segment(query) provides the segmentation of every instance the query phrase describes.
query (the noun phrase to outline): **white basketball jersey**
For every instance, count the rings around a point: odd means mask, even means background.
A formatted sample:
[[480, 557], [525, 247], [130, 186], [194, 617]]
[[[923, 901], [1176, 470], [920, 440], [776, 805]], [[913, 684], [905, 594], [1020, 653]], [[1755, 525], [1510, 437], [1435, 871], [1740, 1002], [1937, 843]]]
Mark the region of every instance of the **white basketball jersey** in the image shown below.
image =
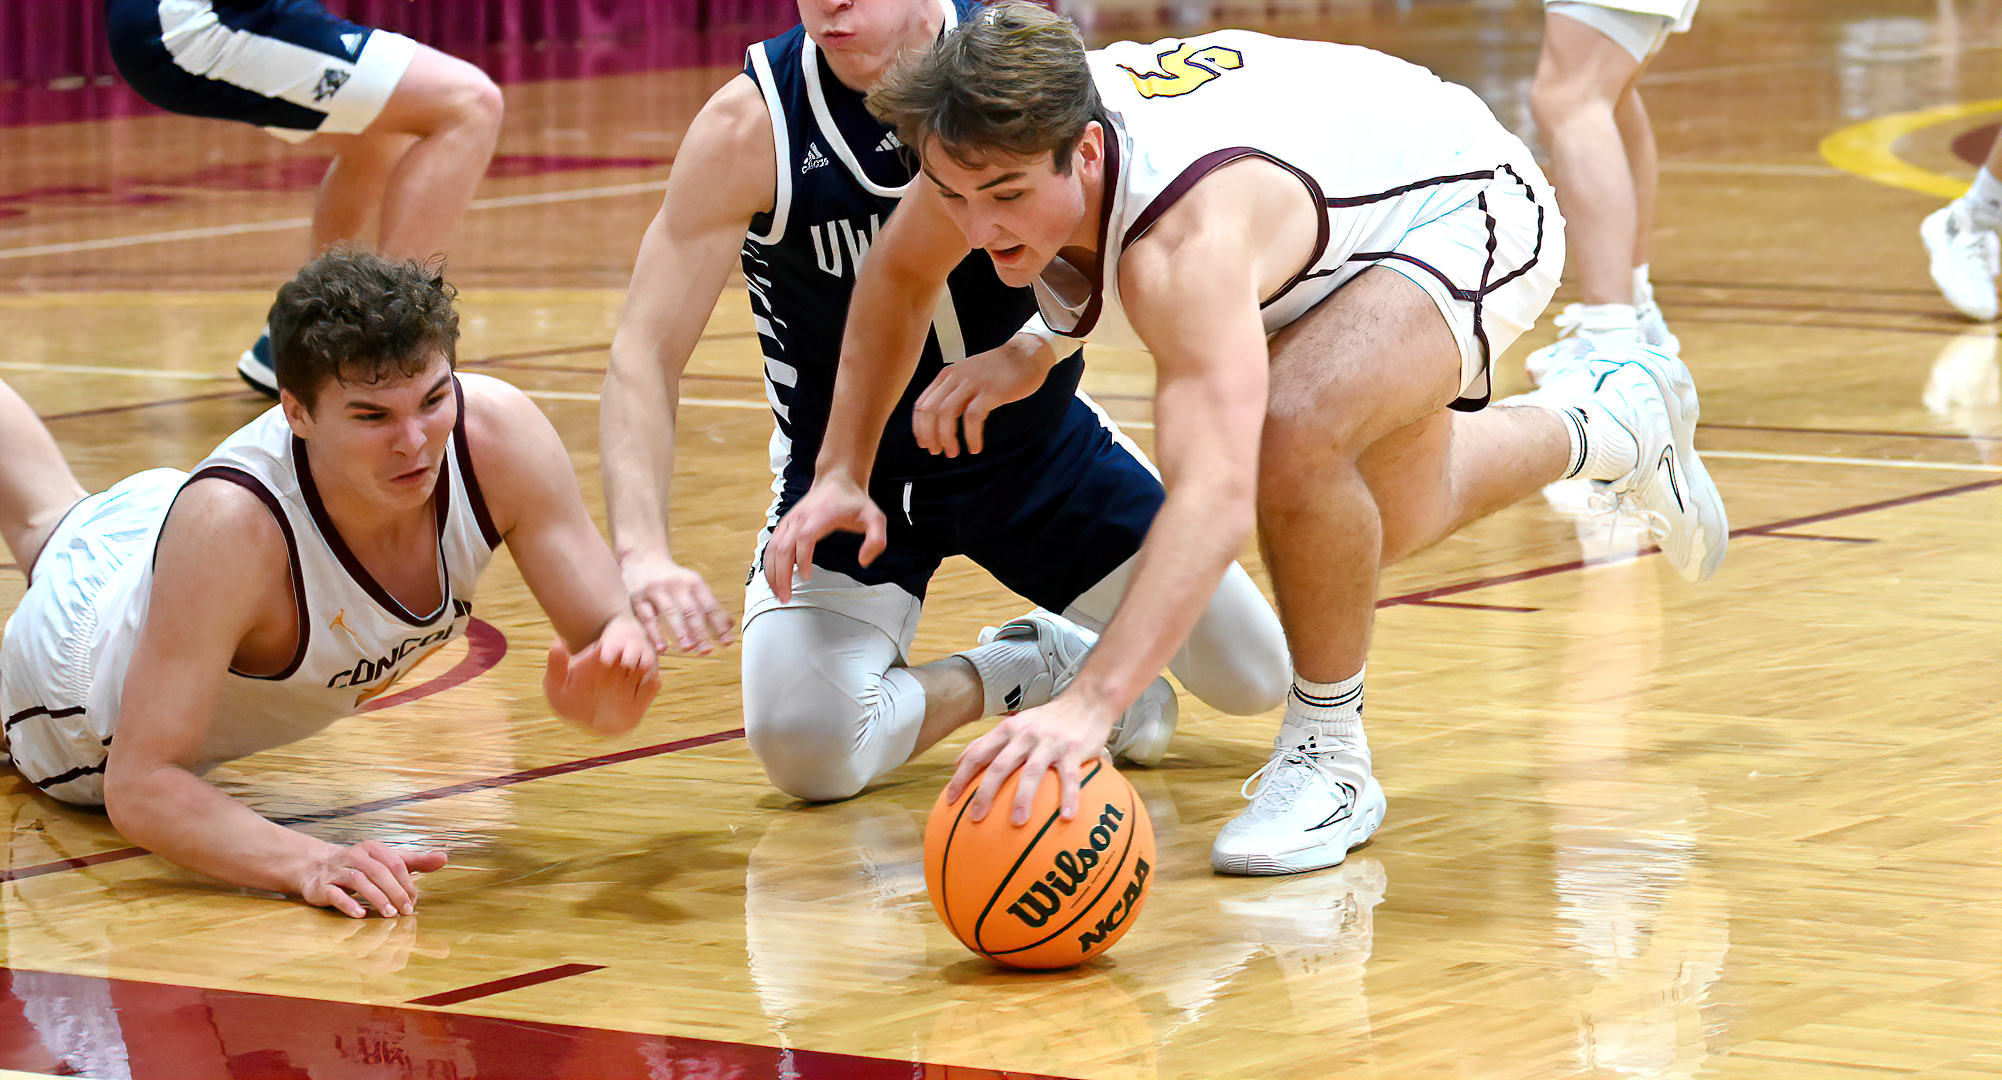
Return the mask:
[[[257, 495], [278, 522], [290, 556], [292, 590], [300, 619], [297, 649], [285, 669], [272, 675], [247, 675], [231, 670], [224, 680], [214, 716], [200, 752], [200, 768], [306, 738], [384, 693], [424, 658], [465, 634], [476, 579], [500, 542], [473, 471], [465, 439], [464, 398], [455, 381], [460, 419], [448, 443], [434, 498], [438, 538], [436, 559], [442, 598], [435, 610], [412, 613], [388, 593], [356, 558], [324, 510], [305, 444], [294, 436], [277, 406], [226, 439], [193, 471], [188, 483], [212, 477], [235, 483]], [[153, 562], [148, 556], [128, 582], [125, 598], [105, 596], [99, 606], [97, 658], [87, 715], [106, 739], [113, 734], [130, 658], [148, 614]]]
[[1295, 173], [1324, 210], [1310, 265], [1263, 304], [1264, 325], [1269, 334], [1298, 318], [1346, 279], [1350, 263], [1387, 257], [1403, 234], [1445, 208], [1466, 203], [1493, 182], [1511, 182], [1508, 165], [1534, 159], [1470, 89], [1441, 80], [1426, 69], [1366, 48], [1226, 30], [1190, 38], [1163, 39], [1152, 44], [1120, 42], [1086, 56], [1109, 122], [1096, 274], [1057, 274], [1079, 282], [1074, 289], [1038, 280], [1035, 287], [1045, 320], [1059, 333], [1124, 348], [1144, 348], [1124, 314], [1118, 287], [1121, 255], [1206, 174], [1245, 157], [1262, 157]]

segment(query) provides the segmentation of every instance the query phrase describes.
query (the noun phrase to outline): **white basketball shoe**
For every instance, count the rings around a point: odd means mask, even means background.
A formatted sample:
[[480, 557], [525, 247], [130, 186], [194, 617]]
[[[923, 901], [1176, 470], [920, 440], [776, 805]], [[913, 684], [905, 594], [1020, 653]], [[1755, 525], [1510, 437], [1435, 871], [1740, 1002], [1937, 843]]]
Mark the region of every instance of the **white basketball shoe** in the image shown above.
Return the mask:
[[1723, 501], [1692, 443], [1700, 409], [1691, 375], [1680, 358], [1652, 347], [1638, 346], [1616, 355], [1595, 357], [1589, 364], [1592, 386], [1591, 398], [1634, 436], [1640, 450], [1635, 471], [1611, 483], [1595, 481], [1601, 511], [1617, 510], [1639, 516], [1669, 561], [1685, 579], [1696, 583], [1709, 577], [1722, 562], [1728, 545], [1729, 525]]
[[1921, 237], [1929, 253], [1931, 276], [1949, 303], [1967, 318], [1983, 322], [1994, 320], [1998, 315], [1997, 276], [2002, 273], [2002, 240], [1995, 231], [1975, 225], [1959, 198], [1925, 218], [1921, 226]]
[[[978, 639], [981, 644], [1007, 639], [1034, 640], [1048, 667], [1048, 683], [1039, 675], [1007, 698], [1011, 712], [1040, 706], [1064, 690], [1077, 675], [1098, 637], [1091, 631], [1047, 610], [1037, 609], [1000, 626], [983, 628]], [[1115, 723], [1106, 747], [1115, 759], [1143, 766], [1155, 765], [1163, 757], [1177, 727], [1179, 699], [1165, 678], [1157, 677]]]
[[1641, 341], [1664, 351], [1680, 355], [1680, 339], [1668, 328], [1660, 306], [1654, 298], [1651, 284], [1637, 283], [1634, 298], [1634, 302]]
[[1361, 740], [1333, 742], [1318, 738], [1309, 725], [1285, 723], [1268, 762], [1244, 782], [1250, 805], [1223, 826], [1212, 848], [1212, 867], [1219, 874], [1268, 875], [1299, 873], [1341, 864], [1350, 850], [1366, 842], [1380, 826], [1388, 807], [1384, 793], [1372, 774], [1369, 751]]
[[270, 334], [267, 328], [252, 346], [240, 355], [237, 367], [238, 374], [244, 382], [268, 398], [278, 399], [279, 393], [271, 351]]

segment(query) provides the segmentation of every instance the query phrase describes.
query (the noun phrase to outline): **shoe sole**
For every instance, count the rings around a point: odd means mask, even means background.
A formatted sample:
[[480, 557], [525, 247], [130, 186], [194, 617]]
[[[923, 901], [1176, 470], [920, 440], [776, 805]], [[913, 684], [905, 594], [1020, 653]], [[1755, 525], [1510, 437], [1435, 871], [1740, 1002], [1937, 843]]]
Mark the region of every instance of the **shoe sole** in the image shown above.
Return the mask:
[[[1665, 402], [1674, 403], [1670, 409], [1671, 445], [1664, 457], [1673, 472], [1681, 474], [1683, 492], [1694, 510], [1695, 524], [1691, 531], [1688, 550], [1679, 554], [1662, 549], [1682, 577], [1695, 584], [1707, 579], [1720, 567], [1728, 547], [1729, 527], [1723, 500], [1693, 444], [1699, 410], [1694, 386], [1685, 364], [1672, 354], [1656, 353], [1667, 363], [1634, 362], [1653, 379]], [[1691, 557], [1700, 551], [1701, 558]]]
[[1157, 710], [1156, 719], [1123, 747], [1113, 751], [1116, 759], [1138, 766], [1150, 767], [1159, 763], [1172, 741], [1178, 722], [1178, 700], [1172, 686], [1163, 678], [1157, 677], [1130, 710], [1142, 708], [1153, 702]]
[[1387, 813], [1387, 800], [1376, 778], [1369, 775], [1358, 800], [1359, 812], [1347, 833], [1328, 840], [1283, 853], [1261, 852], [1227, 853], [1212, 849], [1212, 868], [1217, 873], [1238, 876], [1271, 876], [1303, 873], [1339, 865], [1345, 860], [1348, 853], [1368, 842], [1379, 828]]
[[279, 399], [279, 392], [275, 382], [275, 372], [268, 380], [264, 375], [268, 367], [257, 360], [253, 349], [247, 349], [241, 354], [236, 369], [239, 376], [248, 386], [270, 399], [275, 400]]

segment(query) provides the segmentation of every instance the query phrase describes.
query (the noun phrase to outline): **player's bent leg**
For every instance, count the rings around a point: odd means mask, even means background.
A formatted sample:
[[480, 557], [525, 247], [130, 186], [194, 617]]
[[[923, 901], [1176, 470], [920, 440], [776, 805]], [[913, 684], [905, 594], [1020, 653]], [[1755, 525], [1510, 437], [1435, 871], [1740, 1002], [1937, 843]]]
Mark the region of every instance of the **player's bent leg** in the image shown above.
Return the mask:
[[775, 788], [807, 801], [833, 801], [853, 797], [875, 778], [906, 762], [914, 752], [926, 711], [925, 688], [899, 663], [899, 644], [874, 626], [839, 613], [815, 608], [789, 607], [760, 612], [743, 627], [742, 676], [746, 738]]
[[19, 567], [30, 576], [44, 544], [64, 515], [86, 494], [70, 470], [54, 440], [33, 410], [12, 388], [0, 382], [0, 532]]
[[398, 257], [425, 257], [443, 250], [490, 161], [502, 117], [502, 96], [494, 82], [474, 65], [420, 45], [394, 91], [363, 136], [415, 136], [417, 141], [401, 154], [387, 180], [381, 204], [379, 248], [383, 254]]
[[[1209, 706], [1227, 715], [1248, 716], [1266, 712], [1283, 704], [1289, 683], [1289, 663], [1284, 633], [1276, 615], [1247, 572], [1233, 562], [1187, 640], [1168, 665], [1186, 690]], [[1067, 607], [1063, 615], [1096, 634], [1107, 625], [1132, 576], [1134, 563], [1131, 559]]]

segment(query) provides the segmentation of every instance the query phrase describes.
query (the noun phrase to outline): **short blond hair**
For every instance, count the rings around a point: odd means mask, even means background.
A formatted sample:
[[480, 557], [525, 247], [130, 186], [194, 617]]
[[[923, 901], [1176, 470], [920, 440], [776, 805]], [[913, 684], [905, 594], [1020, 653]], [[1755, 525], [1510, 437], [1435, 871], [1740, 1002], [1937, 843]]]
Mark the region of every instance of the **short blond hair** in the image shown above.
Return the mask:
[[1071, 156], [1088, 125], [1102, 110], [1078, 30], [1070, 20], [1028, 0], [1004, 0], [975, 13], [924, 51], [900, 63], [867, 96], [868, 109], [880, 120], [894, 127], [905, 144], [922, 153], [926, 143], [935, 140], [955, 161], [972, 168], [983, 167], [993, 152], [1026, 159], [1050, 152], [1056, 172], [1069, 173]]

